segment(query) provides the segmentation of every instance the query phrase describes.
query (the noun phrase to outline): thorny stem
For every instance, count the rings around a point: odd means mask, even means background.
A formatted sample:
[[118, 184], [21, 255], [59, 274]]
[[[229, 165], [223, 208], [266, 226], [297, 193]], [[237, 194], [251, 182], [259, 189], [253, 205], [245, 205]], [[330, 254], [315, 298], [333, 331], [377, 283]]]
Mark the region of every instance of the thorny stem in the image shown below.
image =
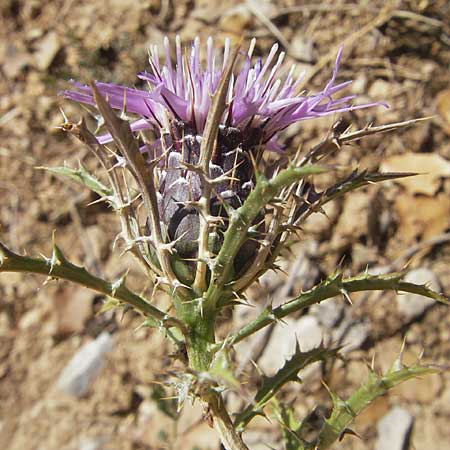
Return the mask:
[[153, 172], [154, 164], [148, 167], [143, 156], [139, 150], [138, 144], [133, 135], [129, 123], [118, 118], [109, 104], [97, 89], [95, 83], [91, 82], [91, 87], [96, 104], [105, 121], [106, 126], [113, 137], [122, 154], [126, 160], [131, 172], [140, 188], [146, 212], [151, 223], [152, 234], [155, 244], [159, 251], [161, 268], [162, 268], [165, 276], [173, 289], [177, 288], [178, 294], [188, 298], [189, 294], [184, 286], [182, 286], [173, 270], [171, 262], [171, 246], [164, 241], [162, 234]]
[[309, 165], [302, 167], [290, 167], [280, 173], [270, 180], [264, 179], [261, 175], [253, 191], [249, 195], [242, 206], [238, 209], [232, 212], [229, 225], [225, 235], [223, 244], [215, 261], [209, 287], [206, 296], [206, 304], [215, 305], [219, 299], [224, 287], [226, 283], [230, 282], [230, 278], [233, 268], [234, 259], [240, 248], [247, 237], [248, 229], [262, 208], [275, 198], [284, 187], [302, 179], [309, 175], [323, 172], [325, 170], [317, 166]]
[[209, 237], [209, 226], [211, 186], [209, 182], [210, 172], [210, 164], [216, 143], [219, 126], [226, 107], [226, 97], [228, 90], [230, 80], [239, 50], [239, 46], [236, 46], [229, 58], [218, 87], [212, 97], [203, 135], [200, 150], [200, 168], [205, 179], [200, 204], [202, 214], [199, 215], [200, 225], [198, 252], [198, 260], [194, 283], [194, 289], [200, 292], [206, 288], [206, 278], [207, 264], [205, 260], [209, 257], [208, 245]]
[[[227, 344], [231, 346], [237, 343], [268, 325], [287, 316], [288, 315], [330, 298], [341, 295], [346, 295], [353, 292], [376, 290], [391, 290], [407, 292], [417, 294], [431, 298], [441, 303], [450, 304], [450, 300], [443, 295], [434, 292], [425, 286], [402, 281], [404, 273], [393, 273], [385, 275], [373, 276], [365, 274], [343, 280], [338, 273], [318, 285], [276, 308], [264, 310], [256, 319], [245, 326], [238, 332], [227, 339]], [[220, 343], [216, 345], [219, 349], [222, 344]]]
[[176, 327], [185, 332], [185, 325], [177, 319], [168, 315], [164, 312], [153, 306], [144, 299], [131, 291], [125, 286], [123, 282], [115, 283], [108, 282], [87, 272], [83, 267], [76, 266], [68, 261], [62, 254], [58, 247], [54, 246], [54, 253], [51, 259], [36, 258], [32, 258], [19, 255], [13, 252], [0, 242], [0, 272], [26, 272], [40, 274], [53, 278], [68, 280], [128, 304], [132, 306], [143, 314], [152, 318], [161, 326], [168, 327]]
[[[128, 199], [126, 200], [117, 174], [108, 160], [105, 156], [107, 152], [104, 145], [100, 144], [97, 139], [88, 129], [83, 118], [79, 123], [75, 124], [66, 120], [61, 129], [73, 135], [87, 146], [100, 163], [109, 180], [111, 188], [118, 199], [113, 206], [119, 216], [123, 237], [128, 247], [132, 241], [131, 251], [149, 276], [154, 279], [154, 274], [161, 276], [162, 272], [155, 262], [148, 256], [145, 247], [145, 243], [136, 243], [133, 237], [131, 221], [136, 219], [132, 210], [129, 206], [130, 196], [128, 192]], [[139, 245], [139, 249], [135, 248]]]
[[410, 379], [437, 372], [437, 370], [431, 367], [416, 365], [409, 367], [393, 367], [386, 375], [379, 376], [371, 371], [368, 381], [365, 383], [345, 401], [331, 393], [333, 404], [333, 409], [330, 417], [326, 419], [317, 439], [312, 446], [308, 446], [309, 449], [320, 450], [324, 450], [328, 448], [348, 431], [348, 427], [358, 415], [378, 397], [382, 396], [389, 390], [399, 384]]
[[[186, 343], [186, 347], [190, 368], [199, 373], [207, 373], [214, 355], [213, 349], [215, 340], [214, 328], [215, 322], [215, 312], [210, 310], [202, 310], [202, 299], [198, 299], [199, 303], [194, 300], [190, 302], [185, 302], [173, 295], [173, 300], [178, 317], [187, 325], [187, 329], [185, 333]], [[214, 427], [219, 436], [222, 443], [226, 450], [249, 450], [234, 427], [231, 419], [228, 414], [221, 394], [208, 387], [198, 392], [198, 396], [207, 408], [208, 414], [212, 418]]]

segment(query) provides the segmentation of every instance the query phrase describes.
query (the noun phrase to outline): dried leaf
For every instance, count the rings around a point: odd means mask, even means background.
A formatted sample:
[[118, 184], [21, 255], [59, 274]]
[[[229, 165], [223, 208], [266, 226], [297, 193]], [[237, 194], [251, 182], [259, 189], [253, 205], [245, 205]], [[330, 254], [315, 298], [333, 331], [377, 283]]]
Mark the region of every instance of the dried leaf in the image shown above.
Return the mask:
[[435, 197], [417, 196], [406, 194], [398, 197], [394, 205], [398, 219], [398, 234], [404, 242], [409, 243], [414, 242], [418, 236], [425, 240], [441, 233], [445, 232], [450, 225], [450, 199], [447, 194], [442, 193]]
[[80, 165], [78, 169], [72, 169], [66, 166], [58, 167], [39, 167], [37, 168], [46, 170], [51, 173], [69, 178], [85, 186], [89, 189], [93, 191], [102, 197], [111, 197], [114, 191], [103, 184], [95, 177], [91, 174], [81, 165]]
[[450, 89], [447, 89], [440, 92], [437, 96], [437, 108], [440, 116], [443, 122], [443, 127], [446, 133], [450, 135]]
[[381, 168], [386, 171], [401, 171], [416, 172], [419, 174], [414, 177], [399, 179], [395, 182], [403, 185], [410, 193], [417, 194], [434, 195], [439, 188], [441, 177], [450, 177], [450, 162], [439, 155], [435, 153], [407, 153], [393, 156], [384, 161]]
[[62, 285], [55, 294], [50, 323], [51, 333], [56, 336], [60, 337], [82, 332], [86, 322], [92, 315], [92, 305], [94, 294], [90, 291], [86, 289], [79, 289], [71, 285]]

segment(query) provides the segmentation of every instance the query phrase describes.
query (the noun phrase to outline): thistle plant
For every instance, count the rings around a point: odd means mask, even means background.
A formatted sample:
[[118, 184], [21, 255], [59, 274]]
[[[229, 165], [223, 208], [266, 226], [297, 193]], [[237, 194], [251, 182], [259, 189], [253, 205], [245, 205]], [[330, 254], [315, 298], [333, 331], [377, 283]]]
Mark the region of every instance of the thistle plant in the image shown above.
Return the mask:
[[[241, 433], [256, 415], [263, 415], [269, 402], [286, 432], [285, 447], [291, 449], [326, 449], [345, 434], [355, 416], [374, 399], [402, 381], [431, 372], [434, 368], [417, 364], [407, 368], [397, 361], [388, 373], [379, 376], [371, 369], [369, 379], [346, 401], [331, 393], [333, 407], [312, 441], [304, 438], [301, 424], [289, 419], [291, 413], [276, 401], [277, 394], [287, 382], [298, 379], [298, 373], [311, 363], [336, 358], [340, 349], [321, 347], [304, 353], [299, 349], [273, 377], [264, 377], [252, 402], [233, 418], [227, 411], [224, 394], [233, 387], [232, 349], [235, 345], [267, 326], [289, 315], [331, 298], [369, 290], [391, 290], [416, 293], [447, 304], [448, 298], [424, 286], [403, 281], [404, 272], [375, 276], [365, 273], [347, 279], [338, 271], [311, 289], [281, 303], [279, 307], [265, 306], [258, 317], [222, 340], [217, 341], [215, 326], [224, 310], [246, 302], [245, 291], [268, 270], [276, 269], [281, 254], [293, 239], [302, 235], [301, 226], [312, 214], [321, 213], [325, 204], [362, 186], [414, 174], [354, 171], [344, 176], [324, 161], [346, 144], [372, 134], [387, 132], [411, 125], [415, 120], [378, 127], [370, 126], [354, 131], [336, 125], [318, 145], [306, 151], [284, 148], [281, 131], [297, 122], [364, 108], [384, 106], [380, 103], [353, 104], [354, 96], [339, 95], [351, 82], [336, 83], [342, 48], [338, 53], [330, 80], [318, 94], [297, 92], [301, 77], [294, 78], [295, 69], [283, 67], [284, 54], [274, 45], [265, 60], [253, 58], [255, 40], [251, 41], [247, 52], [226, 42], [221, 56], [214, 48], [212, 38], [208, 39], [203, 59], [199, 38], [185, 51], [177, 37], [173, 62], [168, 38], [164, 42], [164, 63], [160, 61], [156, 45], [150, 49], [149, 71], [137, 74], [147, 88], [141, 90], [108, 83], [92, 82], [87, 86], [73, 81], [73, 89], [61, 92], [65, 98], [83, 104], [97, 121], [97, 130], [91, 132], [84, 118], [76, 124], [66, 120], [60, 128], [82, 141], [99, 161], [105, 182], [83, 168], [58, 167], [49, 170], [77, 181], [96, 193], [119, 216], [120, 230], [116, 240], [124, 243], [124, 249], [132, 253], [152, 282], [153, 292], [160, 290], [169, 295], [171, 306], [168, 310], [157, 309], [151, 299], [135, 293], [126, 284], [125, 276], [115, 281], [104, 280], [69, 262], [55, 243], [50, 258], [32, 258], [19, 255], [0, 243], [0, 272], [16, 271], [40, 273], [52, 279], [66, 279], [102, 293], [110, 307], [131, 307], [141, 315], [145, 324], [163, 333], [175, 346], [184, 369], [171, 372], [181, 407], [186, 398], [195, 399], [205, 404], [205, 414], [217, 431], [225, 448], [231, 450], [247, 448]], [[334, 170], [337, 181], [322, 191], [314, 186], [315, 175]]]

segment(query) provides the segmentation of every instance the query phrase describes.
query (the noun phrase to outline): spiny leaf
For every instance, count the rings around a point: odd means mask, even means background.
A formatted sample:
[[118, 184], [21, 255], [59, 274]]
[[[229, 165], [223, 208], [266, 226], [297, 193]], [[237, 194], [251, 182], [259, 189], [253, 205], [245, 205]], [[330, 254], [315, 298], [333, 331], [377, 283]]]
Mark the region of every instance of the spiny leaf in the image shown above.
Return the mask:
[[115, 298], [109, 297], [107, 297], [99, 311], [99, 314], [112, 310], [119, 308], [122, 304], [123, 303], [119, 300]]
[[80, 165], [78, 169], [73, 169], [69, 167], [65, 166], [55, 167], [38, 167], [38, 169], [42, 169], [54, 174], [63, 176], [71, 179], [83, 185], [100, 196], [103, 197], [113, 197], [113, 190], [109, 188], [103, 184], [95, 177], [91, 174], [81, 165]]
[[177, 410], [177, 400], [173, 398], [169, 398], [168, 394], [162, 385], [158, 384], [152, 388], [151, 395], [152, 400], [154, 400], [156, 404], [158, 409], [167, 416], [171, 418], [172, 420], [177, 421], [179, 417]]
[[22, 256], [7, 249], [7, 247], [0, 243], [0, 251], [3, 256], [0, 268], [0, 272], [27, 272], [45, 275], [74, 282], [88, 288], [107, 296], [114, 296], [119, 300], [135, 308], [146, 316], [153, 316], [163, 327], [178, 327], [185, 333], [185, 325], [174, 317], [169, 316], [166, 312], [160, 310], [152, 305], [145, 299], [129, 290], [125, 285], [115, 290], [115, 294], [113, 294], [113, 284], [87, 272], [85, 268], [77, 266], [66, 259], [59, 248], [54, 244], [52, 258], [31, 258], [26, 256]]
[[304, 191], [298, 200], [298, 205], [295, 214], [296, 225], [307, 218], [311, 213], [316, 212], [325, 204], [335, 199], [343, 196], [349, 192], [370, 184], [417, 175], [414, 173], [406, 172], [402, 173], [394, 172], [371, 172], [363, 171], [359, 172], [355, 170], [346, 178], [333, 185], [322, 192], [318, 192], [314, 189], [314, 185], [310, 183], [304, 186]]
[[290, 381], [298, 381], [298, 372], [314, 362], [328, 359], [336, 356], [338, 349], [332, 349], [328, 350], [322, 347], [317, 348], [306, 352], [302, 352], [297, 344], [295, 354], [278, 370], [276, 374], [270, 377], [263, 376], [261, 386], [258, 390], [252, 403], [243, 411], [237, 415], [234, 423], [238, 429], [243, 430], [253, 417], [255, 417], [269, 401], [269, 400], [275, 396], [286, 383]]
[[239, 386], [239, 382], [234, 376], [230, 368], [231, 366], [231, 362], [229, 352], [229, 348], [224, 347], [215, 353], [215, 354], [209, 370], [210, 375], [220, 383], [226, 384], [231, 387], [235, 387]]
[[395, 364], [386, 374], [378, 376], [372, 370], [369, 374], [367, 381], [352, 395], [346, 400], [340, 399], [336, 394], [332, 393], [333, 407], [330, 416], [326, 419], [317, 439], [316, 445], [317, 449], [322, 450], [328, 448], [337, 440], [341, 438], [356, 416], [360, 413], [377, 398], [385, 394], [391, 389], [402, 382], [429, 374], [437, 373], [439, 370], [434, 367], [417, 364], [408, 367], [401, 365]]
[[422, 285], [404, 281], [403, 280], [407, 272], [394, 272], [383, 275], [378, 275], [362, 274], [342, 281], [342, 287], [349, 292], [355, 292], [365, 290], [393, 289], [394, 290], [413, 293], [427, 297], [444, 304], [450, 305], [450, 300], [445, 294], [436, 292], [432, 290], [425, 284]]
[[279, 402], [275, 398], [271, 400], [270, 417], [276, 420], [281, 425], [282, 439], [285, 450], [306, 450], [310, 446], [299, 436], [298, 432], [301, 427], [301, 423], [295, 419], [295, 412], [293, 407]]
[[295, 312], [334, 297], [341, 295], [344, 289], [347, 293], [375, 290], [382, 291], [387, 290], [391, 290], [403, 292], [408, 292], [431, 298], [446, 305], [450, 305], [450, 301], [447, 295], [433, 291], [425, 285], [418, 285], [413, 283], [402, 281], [405, 275], [404, 272], [397, 272], [380, 275], [370, 275], [366, 273], [350, 278], [343, 279], [341, 273], [337, 272], [307, 291], [303, 292], [299, 295], [291, 300], [277, 307], [272, 310], [270, 316], [267, 311], [263, 311], [257, 318], [243, 327], [236, 333], [227, 338], [228, 345], [233, 345], [250, 335], [265, 327], [273, 322], [275, 318], [279, 320]]

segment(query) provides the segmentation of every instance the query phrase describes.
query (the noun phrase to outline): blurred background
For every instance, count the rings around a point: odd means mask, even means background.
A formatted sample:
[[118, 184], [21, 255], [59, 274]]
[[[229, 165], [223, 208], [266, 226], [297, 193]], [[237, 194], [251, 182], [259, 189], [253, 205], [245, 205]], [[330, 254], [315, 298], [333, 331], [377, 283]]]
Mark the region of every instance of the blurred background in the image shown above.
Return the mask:
[[[138, 87], [136, 73], [147, 68], [147, 47], [179, 34], [184, 42], [212, 35], [216, 41], [257, 38], [256, 54], [265, 56], [275, 41], [287, 52], [287, 63], [306, 71], [305, 88], [319, 90], [329, 79], [339, 44], [346, 43], [338, 80], [355, 80], [349, 89], [363, 101], [386, 100], [391, 109], [372, 108], [343, 116], [355, 128], [428, 116], [432, 119], [399, 132], [371, 137], [338, 153], [333, 162], [342, 166], [397, 171], [419, 171], [427, 175], [368, 187], [326, 206], [326, 215], [312, 216], [290, 256], [279, 263], [286, 273], [268, 273], [248, 295], [255, 308], [242, 307], [223, 319], [220, 334], [243, 325], [271, 299], [276, 303], [315, 284], [341, 264], [348, 276], [368, 269], [378, 273], [410, 267], [410, 280], [429, 283], [436, 289], [450, 293], [450, 5], [447, 0], [385, 1], [279, 1], [93, 0], [1, 0], [0, 5], [0, 237], [15, 251], [49, 255], [53, 229], [58, 243], [71, 260], [110, 280], [130, 269], [129, 285], [149, 293], [149, 285], [131, 259], [111, 249], [118, 227], [115, 216], [100, 204], [87, 205], [97, 198], [75, 184], [38, 170], [37, 166], [84, 165], [95, 172], [96, 163], [84, 147], [56, 128], [62, 121], [60, 106], [74, 122], [81, 117], [82, 109], [56, 95], [73, 78], [85, 83], [94, 78]], [[99, 313], [103, 298], [64, 282], [45, 282], [42, 277], [0, 273], [0, 448], [7, 450], [139, 450], [182, 449], [217, 450], [221, 447], [198, 407], [185, 406], [179, 419], [175, 419], [174, 406], [154, 381], [164, 381], [172, 350], [157, 333], [142, 327], [136, 314]], [[331, 404], [320, 380], [346, 398], [367, 375], [366, 364], [374, 358], [376, 369], [386, 371], [399, 353], [405, 339], [404, 362], [413, 362], [424, 350], [424, 360], [448, 365], [450, 358], [450, 311], [444, 305], [390, 292], [352, 296], [353, 307], [340, 297], [258, 335], [239, 347], [235, 356], [237, 372], [245, 383], [227, 398], [232, 411], [243, 407], [254, 391], [257, 372], [251, 361], [255, 361], [266, 374], [273, 374], [293, 351], [296, 338], [306, 350], [321, 342], [343, 344], [346, 361], [315, 368], [304, 375], [306, 384], [289, 384], [279, 399], [293, 405], [300, 420], [316, 407], [309, 420], [313, 425]], [[377, 401], [357, 419], [354, 429], [362, 438], [347, 437], [335, 448], [392, 450], [409, 448], [447, 450], [450, 437], [450, 378], [446, 373], [408, 382]], [[85, 389], [70, 393], [59, 377], [73, 356], [91, 342], [90, 353], [103, 368]], [[309, 148], [326, 134], [338, 117], [301, 123], [287, 130], [284, 141], [290, 146]], [[279, 427], [274, 421], [254, 420], [245, 438], [251, 449], [281, 448]]]

